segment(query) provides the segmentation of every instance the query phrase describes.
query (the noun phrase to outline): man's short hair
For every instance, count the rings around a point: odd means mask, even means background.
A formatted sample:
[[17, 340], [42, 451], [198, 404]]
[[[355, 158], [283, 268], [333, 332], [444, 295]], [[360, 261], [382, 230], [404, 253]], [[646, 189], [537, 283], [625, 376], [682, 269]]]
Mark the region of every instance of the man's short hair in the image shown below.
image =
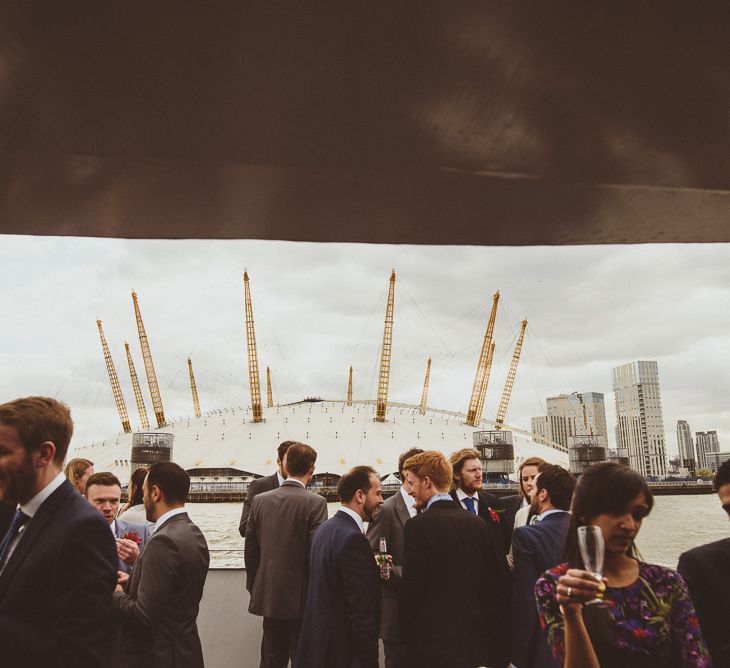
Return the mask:
[[713, 483], [714, 488], [715, 492], [719, 492], [719, 489], [723, 486], [730, 483], [730, 459], [721, 465], [718, 470], [714, 478]]
[[283, 461], [284, 456], [287, 452], [290, 446], [297, 442], [288, 440], [283, 442], [278, 446], [277, 451], [277, 456], [280, 461]]
[[551, 504], [559, 509], [569, 511], [576, 482], [575, 477], [567, 470], [561, 466], [550, 464], [544, 464], [539, 467], [539, 474], [536, 479], [536, 488], [537, 492], [544, 489], [549, 495]]
[[405, 452], [404, 452], [399, 456], [398, 465], [398, 473], [402, 480], [403, 474], [403, 466], [406, 460], [414, 455], [422, 453], [423, 449], [413, 447]]
[[464, 448], [452, 453], [449, 457], [449, 461], [453, 469], [454, 483], [457, 475], [460, 475], [462, 469], [467, 460], [476, 459], [480, 460], [480, 455], [479, 451], [473, 448]]
[[157, 486], [160, 490], [168, 503], [186, 503], [190, 485], [190, 476], [182, 467], [172, 462], [160, 462], [151, 466], [146, 477], [147, 484], [149, 490], [153, 486]]
[[54, 443], [56, 449], [53, 461], [61, 468], [66, 456], [73, 431], [73, 423], [71, 419], [69, 407], [53, 398], [33, 396], [17, 399], [0, 405], [0, 423], [12, 426], [17, 430], [18, 436], [24, 448], [28, 453], [36, 449], [45, 442], [49, 441]]
[[309, 445], [299, 442], [292, 442], [289, 446], [286, 452], [286, 472], [291, 476], [300, 477], [306, 475], [311, 468], [315, 464], [317, 457], [317, 452]]
[[121, 484], [117, 476], [110, 472], [99, 472], [93, 474], [87, 479], [85, 489], [85, 495], [88, 496], [88, 490], [92, 485], [109, 486], [117, 486], [121, 489]]
[[408, 471], [421, 478], [428, 477], [439, 492], [446, 492], [450, 489], [453, 477], [453, 470], [451, 465], [444, 455], [437, 451], [425, 451], [411, 457], [404, 462], [403, 471]]
[[356, 466], [347, 472], [339, 479], [337, 487], [337, 492], [342, 503], [349, 503], [354, 497], [355, 493], [360, 489], [363, 493], [367, 493], [371, 486], [372, 482], [371, 475], [378, 476], [377, 472], [370, 466]]

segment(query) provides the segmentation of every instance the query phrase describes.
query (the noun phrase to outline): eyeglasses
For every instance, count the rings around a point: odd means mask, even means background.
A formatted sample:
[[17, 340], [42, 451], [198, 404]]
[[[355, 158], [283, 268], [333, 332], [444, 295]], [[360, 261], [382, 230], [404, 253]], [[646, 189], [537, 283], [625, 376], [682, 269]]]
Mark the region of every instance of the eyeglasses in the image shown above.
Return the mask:
[[726, 504], [725, 503], [722, 507], [725, 512], [729, 515], [730, 515], [730, 503]]

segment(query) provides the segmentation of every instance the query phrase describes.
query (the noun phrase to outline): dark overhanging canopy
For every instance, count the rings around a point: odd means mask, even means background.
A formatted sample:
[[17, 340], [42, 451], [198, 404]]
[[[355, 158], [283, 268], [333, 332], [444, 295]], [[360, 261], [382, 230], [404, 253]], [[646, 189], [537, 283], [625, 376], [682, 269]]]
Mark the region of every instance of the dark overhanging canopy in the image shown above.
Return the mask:
[[153, 3], [17, 0], [0, 4], [0, 233], [165, 238], [255, 238], [296, 240], [503, 245], [728, 241], [730, 213], [730, 5], [726, 3], [513, 3], [509, 2]]

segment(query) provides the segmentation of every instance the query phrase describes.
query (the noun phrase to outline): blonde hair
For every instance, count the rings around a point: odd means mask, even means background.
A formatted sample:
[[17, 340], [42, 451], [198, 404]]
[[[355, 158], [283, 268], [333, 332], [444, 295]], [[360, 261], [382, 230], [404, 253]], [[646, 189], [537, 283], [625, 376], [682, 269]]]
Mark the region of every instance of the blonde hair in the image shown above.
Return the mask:
[[93, 466], [93, 462], [84, 458], [74, 458], [67, 463], [64, 469], [64, 474], [71, 483], [75, 485], [78, 480], [89, 467]]
[[453, 478], [453, 471], [452, 467], [443, 454], [437, 451], [426, 451], [408, 458], [404, 463], [402, 471], [409, 471], [420, 478], [424, 478], [428, 477], [439, 492], [448, 492], [450, 488]]

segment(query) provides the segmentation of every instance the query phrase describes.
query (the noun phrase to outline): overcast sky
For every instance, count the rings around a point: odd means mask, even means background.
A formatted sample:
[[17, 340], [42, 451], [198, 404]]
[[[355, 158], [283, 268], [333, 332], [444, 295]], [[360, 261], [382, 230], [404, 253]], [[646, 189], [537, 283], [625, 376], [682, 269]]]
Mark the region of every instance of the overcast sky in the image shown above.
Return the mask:
[[345, 399], [348, 367], [354, 366], [354, 398], [374, 398], [390, 268], [397, 273], [391, 400], [419, 403], [427, 357], [433, 357], [429, 402], [430, 407], [466, 411], [493, 293], [502, 294], [495, 331], [496, 351], [484, 416], [494, 418], [522, 317], [530, 321], [506, 422], [529, 430], [531, 416], [544, 414], [546, 397], [573, 391], [605, 393], [609, 443], [614, 443], [615, 414], [611, 382], [611, 367], [634, 360], [658, 361], [668, 452], [676, 452], [676, 420], [687, 419], [693, 432], [717, 429], [722, 450], [730, 450], [730, 343], [730, 244], [511, 248], [398, 246], [247, 241], [144, 241], [0, 236], [0, 278], [4, 287], [0, 401], [31, 394], [55, 395], [70, 405], [76, 424], [76, 446], [117, 434], [120, 428], [95, 323], [100, 318], [115, 362], [133, 427], [139, 424], [122, 343], [130, 342], [149, 414], [153, 418], [138, 341], [130, 292], [137, 290], [168, 418], [192, 414], [186, 359], [192, 357], [202, 411], [250, 404], [246, 360], [242, 272], [249, 270], [262, 380], [271, 366], [275, 401], [284, 403], [310, 396]]

